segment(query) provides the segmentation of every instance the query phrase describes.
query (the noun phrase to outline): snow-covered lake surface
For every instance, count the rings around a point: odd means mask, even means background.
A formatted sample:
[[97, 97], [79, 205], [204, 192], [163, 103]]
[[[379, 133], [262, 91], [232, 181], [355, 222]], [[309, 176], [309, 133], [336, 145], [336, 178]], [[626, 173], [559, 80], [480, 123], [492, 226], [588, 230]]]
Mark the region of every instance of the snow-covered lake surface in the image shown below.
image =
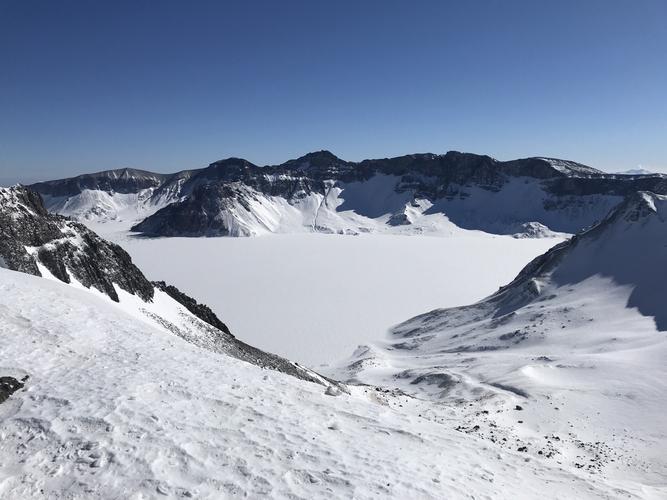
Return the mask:
[[[413, 316], [435, 308], [462, 305], [479, 300], [513, 279], [517, 272], [532, 259], [557, 243], [561, 239], [519, 239], [468, 232], [450, 238], [418, 236], [374, 235], [349, 236], [313, 234], [272, 235], [253, 238], [173, 238], [151, 239], [129, 237], [127, 233], [107, 232], [103, 235], [120, 243], [149, 278], [168, 281], [211, 307], [238, 338], [258, 347], [313, 367], [339, 361], [350, 356], [358, 345], [383, 338], [390, 327]], [[95, 227], [103, 234], [105, 228]]]

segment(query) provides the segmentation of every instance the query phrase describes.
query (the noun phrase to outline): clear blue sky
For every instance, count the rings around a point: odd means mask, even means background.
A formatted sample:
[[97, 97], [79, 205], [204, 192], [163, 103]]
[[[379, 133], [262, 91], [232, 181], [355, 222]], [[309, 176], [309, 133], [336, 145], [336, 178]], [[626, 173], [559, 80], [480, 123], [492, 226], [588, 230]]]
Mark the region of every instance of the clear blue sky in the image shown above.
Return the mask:
[[0, 178], [27, 181], [128, 166], [164, 172], [199, 167], [226, 156], [242, 156], [258, 164], [277, 163], [313, 150], [328, 149], [346, 159], [393, 156], [413, 152], [444, 152], [451, 149], [489, 154], [500, 159], [544, 155], [577, 160], [607, 170], [645, 167], [667, 171], [667, 1], [596, 0], [558, 1], [265, 1], [59, 1], [0, 0]]

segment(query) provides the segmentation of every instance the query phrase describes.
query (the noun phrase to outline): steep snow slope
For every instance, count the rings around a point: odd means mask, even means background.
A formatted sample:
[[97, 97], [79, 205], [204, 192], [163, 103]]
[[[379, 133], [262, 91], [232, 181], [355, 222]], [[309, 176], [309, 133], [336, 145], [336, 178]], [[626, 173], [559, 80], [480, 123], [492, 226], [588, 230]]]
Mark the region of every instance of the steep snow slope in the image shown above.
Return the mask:
[[356, 388], [353, 395], [327, 396], [323, 387], [253, 366], [197, 347], [128, 315], [106, 298], [59, 283], [0, 269], [0, 375], [22, 380], [26, 386], [0, 404], [0, 498], [226, 498], [230, 497], [313, 498], [598, 498], [646, 496], [649, 491], [624, 478], [613, 480], [572, 468], [541, 456], [528, 461], [526, 455], [454, 430], [458, 417], [454, 409], [367, 388]]
[[80, 221], [88, 223], [114, 223], [129, 229], [133, 225], [154, 213], [177, 199], [153, 199], [154, 188], [148, 188], [135, 193], [120, 193], [87, 189], [74, 196], [62, 196], [56, 197], [48, 195], [43, 195], [44, 203], [47, 209], [52, 212], [71, 217]]
[[[663, 424], [667, 404], [667, 306], [667, 197], [642, 192], [629, 197], [597, 226], [557, 246], [528, 265], [515, 280], [485, 300], [469, 306], [436, 310], [416, 317], [394, 328], [388, 341], [359, 349], [342, 372], [350, 380], [386, 385], [425, 398], [446, 401], [471, 401], [484, 404], [491, 412], [464, 426], [460, 429], [496, 442], [505, 430], [519, 428], [519, 444], [528, 454], [554, 454], [563, 463], [598, 472], [610, 478], [623, 477], [646, 484], [645, 492], [667, 495], [667, 430]], [[512, 409], [518, 403], [521, 413]]]

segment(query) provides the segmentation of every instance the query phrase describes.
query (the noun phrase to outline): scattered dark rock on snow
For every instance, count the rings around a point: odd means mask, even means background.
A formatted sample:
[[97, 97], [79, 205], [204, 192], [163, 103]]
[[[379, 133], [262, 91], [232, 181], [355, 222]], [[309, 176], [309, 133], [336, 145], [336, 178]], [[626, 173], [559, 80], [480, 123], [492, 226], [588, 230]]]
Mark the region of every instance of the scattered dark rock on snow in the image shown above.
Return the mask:
[[452, 376], [445, 373], [426, 373], [418, 376], [413, 380], [411, 382], [412, 385], [418, 385], [424, 383], [428, 385], [437, 385], [438, 388], [445, 389], [449, 389], [457, 383], [457, 382]]
[[203, 321], [223, 332], [231, 335], [230, 330], [207, 305], [199, 303], [196, 300], [182, 292], [173, 285], [168, 285], [163, 281], [153, 281], [152, 284], [157, 288], [167, 294], [186, 308], [191, 313]]
[[[21, 382], [10, 376], [2, 376], [0, 379], [0, 403], [2, 403], [8, 399], [12, 394], [24, 387], [24, 383]], [[24, 377], [23, 382], [27, 379]]]

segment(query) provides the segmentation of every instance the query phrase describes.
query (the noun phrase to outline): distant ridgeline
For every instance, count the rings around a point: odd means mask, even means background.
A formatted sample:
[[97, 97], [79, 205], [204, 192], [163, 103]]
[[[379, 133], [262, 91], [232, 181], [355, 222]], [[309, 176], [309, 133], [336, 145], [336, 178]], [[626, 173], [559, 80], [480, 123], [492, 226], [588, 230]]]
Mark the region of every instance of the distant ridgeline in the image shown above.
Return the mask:
[[463, 229], [531, 237], [548, 235], [554, 232], [575, 233], [599, 221], [628, 194], [639, 191], [667, 194], [667, 176], [661, 174], [633, 175], [608, 174], [576, 162], [547, 158], [531, 158], [502, 162], [487, 156], [455, 152], [443, 154], [415, 154], [393, 158], [347, 162], [326, 151], [320, 151], [277, 165], [260, 167], [238, 157], [219, 161], [203, 169], [162, 174], [130, 169], [113, 170], [65, 179], [38, 183], [30, 186], [42, 195], [48, 210], [84, 220], [128, 222], [127, 228], [151, 236], [250, 236], [275, 232], [321, 232], [347, 234], [371, 232], [450, 234]]

